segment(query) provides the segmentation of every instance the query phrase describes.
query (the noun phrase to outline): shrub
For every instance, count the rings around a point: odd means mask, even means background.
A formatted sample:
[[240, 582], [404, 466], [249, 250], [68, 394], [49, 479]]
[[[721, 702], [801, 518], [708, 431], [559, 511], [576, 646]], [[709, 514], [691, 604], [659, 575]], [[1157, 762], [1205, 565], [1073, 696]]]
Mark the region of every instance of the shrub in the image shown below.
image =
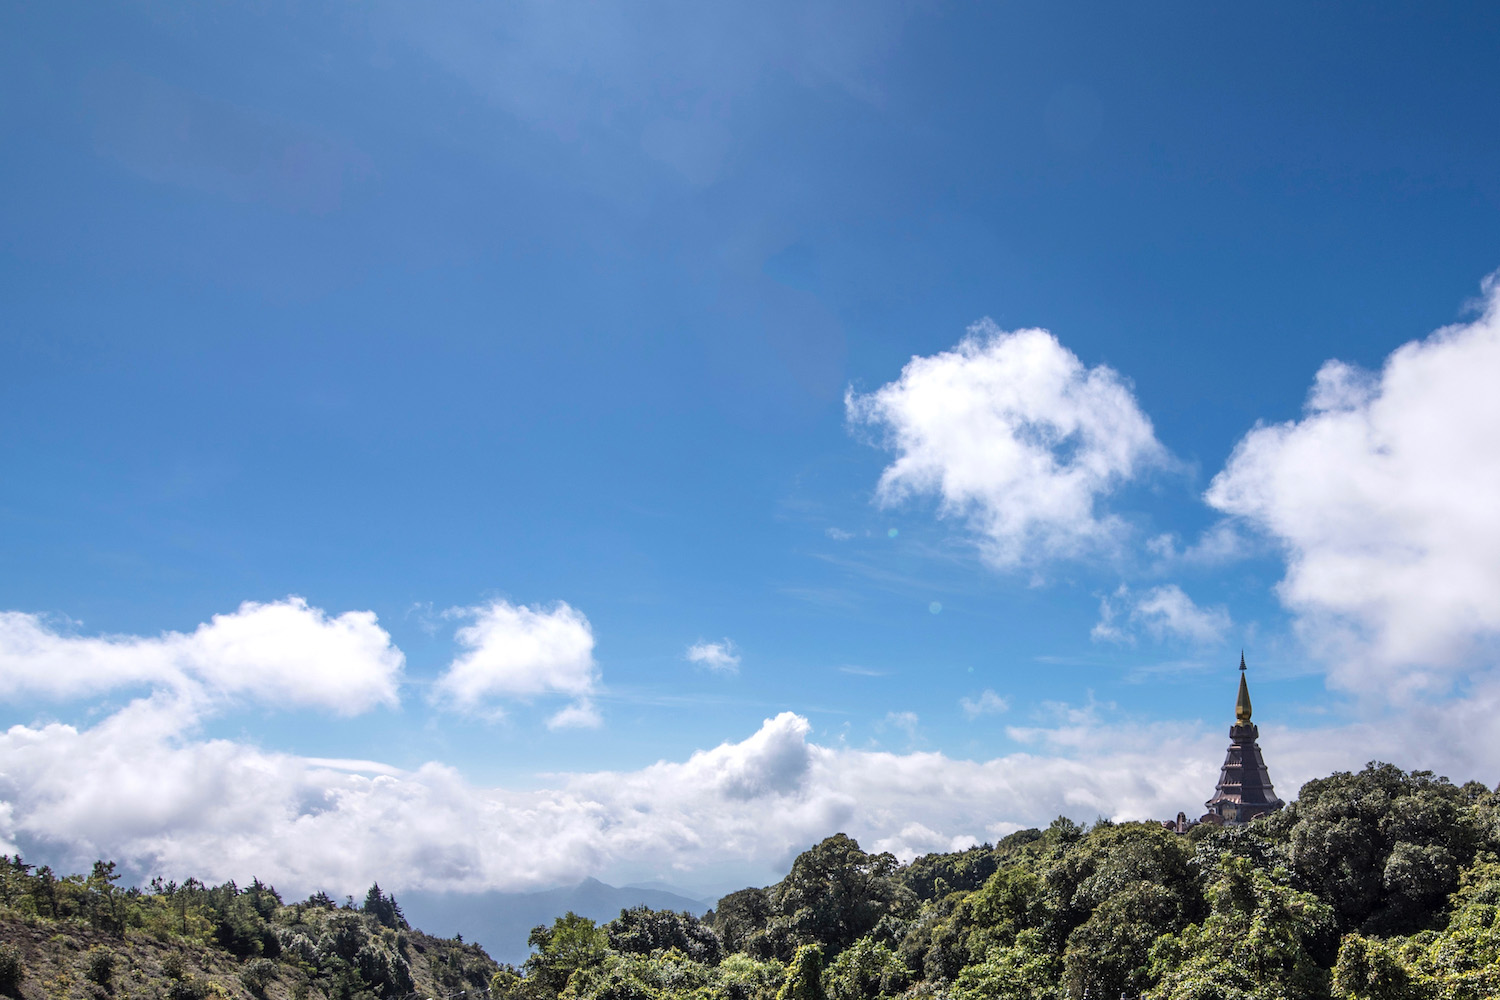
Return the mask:
[[23, 973], [23, 968], [19, 951], [14, 945], [0, 945], [0, 993], [8, 995], [16, 995]]
[[179, 980], [183, 979], [185, 972], [181, 953], [173, 952], [165, 957], [161, 964], [163, 975], [172, 980]]
[[166, 1000], [205, 1000], [211, 993], [209, 985], [199, 981], [194, 976], [187, 976], [180, 979], [173, 980], [165, 991]]
[[85, 977], [107, 991], [112, 988], [113, 978], [115, 967], [115, 955], [110, 949], [103, 947], [96, 947], [89, 950], [85, 959]]
[[243, 967], [239, 975], [240, 982], [253, 996], [262, 997], [270, 983], [276, 979], [278, 975], [277, 963], [271, 960], [262, 958], [252, 960]]

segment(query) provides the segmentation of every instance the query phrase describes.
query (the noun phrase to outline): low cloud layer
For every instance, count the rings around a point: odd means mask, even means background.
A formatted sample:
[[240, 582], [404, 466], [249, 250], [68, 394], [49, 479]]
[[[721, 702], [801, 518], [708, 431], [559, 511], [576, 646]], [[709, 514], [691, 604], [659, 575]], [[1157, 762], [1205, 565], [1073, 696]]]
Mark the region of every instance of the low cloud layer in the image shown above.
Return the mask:
[[1216, 766], [1211, 753], [1179, 740], [1145, 758], [1138, 750], [1107, 762], [1018, 756], [983, 763], [951, 759], [939, 753], [894, 754], [821, 746], [811, 740], [808, 720], [788, 712], [769, 719], [749, 738], [634, 771], [572, 774], [543, 792], [476, 787], [440, 763], [401, 773], [358, 762], [312, 760], [231, 741], [184, 739], [172, 724], [175, 705], [148, 698], [85, 730], [62, 724], [12, 727], [0, 740], [0, 849], [38, 851], [83, 863], [97, 856], [117, 858], [140, 872], [219, 879], [255, 875], [297, 892], [317, 886], [351, 892], [373, 880], [400, 889], [519, 889], [637, 868], [772, 867], [824, 836], [846, 829], [869, 847], [911, 854], [989, 839], [1064, 812], [1080, 817], [1156, 815], [1205, 796]]
[[881, 475], [877, 498], [888, 505], [926, 494], [937, 497], [943, 514], [964, 519], [990, 563], [1007, 568], [1048, 558], [1078, 556], [1115, 546], [1125, 528], [1122, 521], [1100, 509], [1103, 498], [1166, 456], [1124, 378], [1106, 366], [1087, 368], [1048, 331], [1035, 329], [1006, 332], [984, 320], [954, 350], [910, 360], [897, 380], [865, 396], [850, 392], [845, 403], [851, 423], [873, 427], [896, 457]]
[[1206, 494], [1209, 504], [1261, 530], [1283, 548], [1289, 565], [1277, 593], [1298, 618], [1302, 638], [1330, 665], [1332, 682], [1347, 689], [1381, 691], [1398, 700], [1415, 693], [1441, 693], [1469, 676], [1477, 663], [1492, 662], [1500, 629], [1500, 476], [1500, 395], [1495, 384], [1500, 367], [1500, 282], [1487, 281], [1481, 316], [1471, 322], [1447, 327], [1392, 352], [1379, 374], [1331, 360], [1317, 373], [1302, 420], [1258, 427], [1243, 439]]
[[[799, 850], [836, 831], [847, 831], [867, 847], [904, 856], [968, 845], [1066, 814], [1079, 820], [1149, 818], [1194, 812], [1212, 791], [1228, 732], [1198, 724], [1133, 724], [1096, 705], [1066, 708], [1036, 727], [1011, 731], [1030, 750], [987, 761], [958, 760], [936, 752], [891, 753], [819, 744], [807, 719], [789, 712], [776, 715], [745, 739], [635, 770], [558, 775], [547, 789], [521, 791], [477, 786], [439, 762], [406, 772], [375, 763], [304, 758], [234, 741], [192, 739], [182, 729], [188, 712], [167, 693], [135, 702], [87, 729], [60, 724], [13, 727], [0, 736], [0, 850], [39, 854], [75, 868], [97, 857], [115, 858], [141, 874], [245, 879], [255, 874], [289, 891], [355, 892], [375, 879], [396, 890], [514, 890], [563, 883], [589, 875], [625, 880], [673, 871], [777, 871]], [[1289, 798], [1307, 778], [1386, 754], [1411, 766], [1452, 767], [1461, 779], [1500, 765], [1495, 723], [1498, 695], [1475, 705], [1451, 705], [1442, 718], [1421, 713], [1390, 723], [1302, 733], [1267, 725], [1262, 738], [1278, 789]], [[1469, 732], [1461, 748], [1432, 735], [1443, 732]]]

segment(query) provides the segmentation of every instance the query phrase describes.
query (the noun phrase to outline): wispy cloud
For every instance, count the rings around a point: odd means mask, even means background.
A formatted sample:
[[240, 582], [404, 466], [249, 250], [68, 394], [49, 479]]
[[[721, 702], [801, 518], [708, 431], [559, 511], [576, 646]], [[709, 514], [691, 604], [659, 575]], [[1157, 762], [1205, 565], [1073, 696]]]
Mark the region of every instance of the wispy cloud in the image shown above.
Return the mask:
[[1159, 560], [1158, 571], [1180, 567], [1201, 568], [1221, 567], [1245, 558], [1257, 549], [1256, 541], [1246, 536], [1231, 519], [1223, 519], [1205, 529], [1197, 539], [1183, 549], [1176, 534], [1165, 533], [1148, 540], [1145, 545], [1147, 552]]
[[1142, 630], [1157, 641], [1181, 640], [1199, 644], [1221, 643], [1233, 623], [1226, 608], [1220, 606], [1205, 608], [1198, 606], [1177, 584], [1168, 584], [1137, 593], [1122, 584], [1115, 592], [1100, 599], [1100, 618], [1091, 631], [1091, 637], [1096, 641], [1134, 643]]
[[917, 713], [908, 710], [894, 711], [889, 711], [877, 728], [892, 728], [904, 733], [909, 743], [916, 741], [918, 733], [919, 717]]
[[713, 671], [723, 673], [737, 673], [741, 662], [741, 656], [731, 640], [726, 638], [718, 642], [708, 642], [700, 641], [688, 647], [685, 655], [688, 661]]
[[960, 706], [965, 716], [972, 720], [984, 715], [1005, 713], [1009, 708], [1008, 701], [991, 690], [987, 689], [975, 698], [966, 696], [960, 699]]
[[891, 671], [873, 669], [855, 665], [843, 665], [837, 668], [842, 673], [858, 676], [873, 677], [882, 677], [891, 675]]
[[564, 707], [549, 718], [547, 722], [547, 727], [554, 730], [569, 728], [598, 728], [603, 725], [602, 717], [590, 699], [582, 698]]

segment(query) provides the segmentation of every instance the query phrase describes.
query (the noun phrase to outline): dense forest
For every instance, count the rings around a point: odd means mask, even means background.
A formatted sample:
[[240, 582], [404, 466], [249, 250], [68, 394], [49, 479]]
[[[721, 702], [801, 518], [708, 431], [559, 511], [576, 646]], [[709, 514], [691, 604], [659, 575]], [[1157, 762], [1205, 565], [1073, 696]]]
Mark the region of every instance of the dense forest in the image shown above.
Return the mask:
[[570, 913], [531, 932], [532, 955], [521, 968], [499, 967], [475, 945], [429, 937], [409, 927], [396, 901], [373, 885], [361, 905], [321, 895], [287, 905], [269, 885], [152, 884], [146, 889], [120, 889], [111, 864], [100, 862], [90, 875], [60, 878], [12, 857], [0, 875], [0, 991], [18, 997], [313, 998], [495, 997], [499, 1000], [947, 1000], [1219, 1000], [1307, 998], [1350, 1000], [1477, 1000], [1500, 997], [1500, 795], [1475, 781], [1459, 786], [1430, 774], [1374, 763], [1358, 774], [1341, 773], [1305, 784], [1295, 804], [1238, 830], [1201, 826], [1182, 836], [1154, 824], [1100, 822], [1087, 829], [1066, 819], [958, 853], [927, 855], [903, 866], [891, 854], [868, 854], [846, 835], [833, 836], [800, 855], [782, 882], [729, 894], [705, 917], [635, 908], [602, 925]]

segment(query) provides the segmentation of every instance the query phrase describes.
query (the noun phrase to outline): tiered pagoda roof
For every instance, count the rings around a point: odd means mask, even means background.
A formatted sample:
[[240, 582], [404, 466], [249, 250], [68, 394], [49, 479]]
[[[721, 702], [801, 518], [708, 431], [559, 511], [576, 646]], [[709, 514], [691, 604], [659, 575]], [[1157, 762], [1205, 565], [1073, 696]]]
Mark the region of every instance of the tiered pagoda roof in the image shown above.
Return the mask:
[[1252, 707], [1245, 674], [1246, 666], [1242, 651], [1239, 689], [1236, 705], [1236, 720], [1230, 729], [1231, 741], [1214, 796], [1206, 802], [1208, 813], [1203, 817], [1204, 821], [1238, 826], [1281, 809], [1285, 803], [1277, 797], [1258, 743], [1258, 727], [1251, 721]]

